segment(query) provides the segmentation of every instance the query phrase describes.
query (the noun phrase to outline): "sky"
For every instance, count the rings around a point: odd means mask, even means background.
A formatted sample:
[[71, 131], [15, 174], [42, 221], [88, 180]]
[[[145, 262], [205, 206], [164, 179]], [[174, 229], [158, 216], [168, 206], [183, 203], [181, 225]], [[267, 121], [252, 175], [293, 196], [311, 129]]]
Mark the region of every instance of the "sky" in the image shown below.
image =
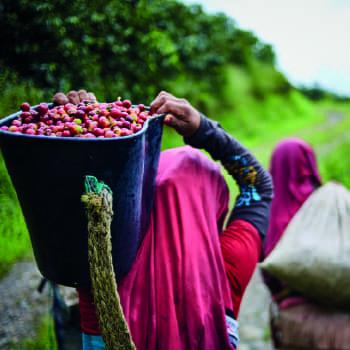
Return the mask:
[[350, 95], [350, 0], [192, 0], [183, 0], [188, 4], [195, 3], [200, 4], [209, 12], [222, 12], [234, 18], [240, 28], [251, 30], [262, 40], [273, 45], [277, 58], [277, 66], [289, 79], [292, 83], [309, 86], [317, 84], [336, 93]]

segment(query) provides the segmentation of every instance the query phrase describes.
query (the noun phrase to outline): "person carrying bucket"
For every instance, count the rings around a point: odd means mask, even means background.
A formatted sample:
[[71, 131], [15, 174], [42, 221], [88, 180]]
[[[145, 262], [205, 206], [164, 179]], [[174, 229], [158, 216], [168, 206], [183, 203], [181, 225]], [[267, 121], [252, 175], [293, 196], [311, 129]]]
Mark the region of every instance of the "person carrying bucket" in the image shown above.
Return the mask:
[[[187, 146], [163, 151], [161, 155], [156, 181], [155, 199], [149, 227], [139, 246], [137, 255], [129, 272], [118, 284], [118, 290], [125, 317], [137, 349], [236, 349], [239, 340], [237, 318], [242, 297], [262, 252], [262, 243], [267, 230], [270, 204], [272, 197], [272, 184], [270, 176], [249, 151], [221, 128], [219, 124], [201, 114], [185, 100], [177, 98], [166, 92], [161, 92], [151, 104], [152, 112], [166, 114], [165, 123], [182, 135]], [[92, 296], [88, 289], [78, 289], [84, 350], [105, 349]], [[240, 191], [224, 231], [223, 227], [228, 209], [229, 194], [227, 186], [218, 166], [195, 148], [206, 150], [214, 160], [219, 160], [236, 182]]]

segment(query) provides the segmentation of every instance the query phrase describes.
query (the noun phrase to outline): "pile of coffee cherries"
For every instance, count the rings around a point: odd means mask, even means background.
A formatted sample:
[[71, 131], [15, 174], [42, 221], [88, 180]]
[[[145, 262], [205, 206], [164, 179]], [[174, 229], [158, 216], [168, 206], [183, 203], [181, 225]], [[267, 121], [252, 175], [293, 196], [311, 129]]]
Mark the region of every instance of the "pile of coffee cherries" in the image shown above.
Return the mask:
[[126, 136], [134, 134], [141, 130], [145, 122], [151, 115], [145, 108], [143, 104], [133, 106], [130, 100], [123, 100], [119, 99], [111, 103], [101, 103], [84, 101], [76, 105], [70, 103], [50, 109], [46, 103], [41, 103], [36, 109], [32, 109], [30, 105], [26, 102], [19, 106], [22, 112], [17, 118], [12, 121], [10, 126], [2, 126], [0, 129], [8, 132], [25, 134], [30, 135], [39, 135], [53, 137], [105, 138], [113, 138]]

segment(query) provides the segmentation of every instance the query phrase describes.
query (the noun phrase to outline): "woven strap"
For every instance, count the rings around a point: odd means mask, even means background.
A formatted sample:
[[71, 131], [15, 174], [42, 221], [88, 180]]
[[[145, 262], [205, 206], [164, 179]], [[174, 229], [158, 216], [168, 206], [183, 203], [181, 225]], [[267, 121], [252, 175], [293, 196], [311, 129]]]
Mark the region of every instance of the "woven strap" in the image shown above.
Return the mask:
[[136, 349], [131, 337], [130, 333], [122, 308], [117, 290], [116, 280], [112, 262], [111, 245], [111, 223], [113, 214], [112, 203], [112, 192], [107, 185], [88, 175], [85, 179], [86, 194], [82, 196], [82, 201], [85, 205], [87, 211], [88, 221], [88, 252], [93, 296], [98, 318], [104, 341], [108, 350], [130, 349]]

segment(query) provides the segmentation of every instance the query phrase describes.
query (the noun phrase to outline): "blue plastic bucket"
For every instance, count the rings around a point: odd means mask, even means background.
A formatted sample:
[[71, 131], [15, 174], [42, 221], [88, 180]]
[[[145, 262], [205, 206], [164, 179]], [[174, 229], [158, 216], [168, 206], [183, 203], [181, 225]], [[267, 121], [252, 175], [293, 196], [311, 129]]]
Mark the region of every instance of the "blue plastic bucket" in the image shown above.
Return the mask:
[[[117, 280], [121, 280], [129, 270], [135, 257], [140, 242], [148, 226], [154, 197], [155, 181], [160, 153], [163, 121], [162, 115], [148, 119], [139, 133], [119, 138], [89, 139], [35, 136], [11, 133], [0, 130], [0, 145], [6, 165], [19, 199], [28, 228], [37, 265], [43, 276], [59, 284], [75, 287], [90, 286], [87, 245], [87, 220], [81, 197], [84, 192], [84, 175], [92, 175], [105, 182], [113, 190], [113, 204], [114, 216], [111, 229], [113, 262]], [[0, 126], [7, 125], [22, 112], [18, 112], [0, 120]]]

